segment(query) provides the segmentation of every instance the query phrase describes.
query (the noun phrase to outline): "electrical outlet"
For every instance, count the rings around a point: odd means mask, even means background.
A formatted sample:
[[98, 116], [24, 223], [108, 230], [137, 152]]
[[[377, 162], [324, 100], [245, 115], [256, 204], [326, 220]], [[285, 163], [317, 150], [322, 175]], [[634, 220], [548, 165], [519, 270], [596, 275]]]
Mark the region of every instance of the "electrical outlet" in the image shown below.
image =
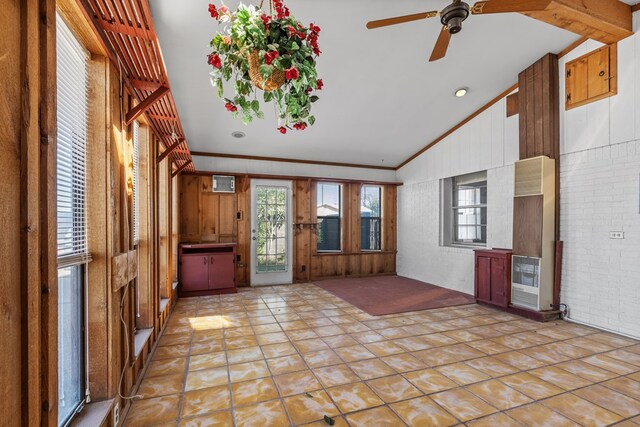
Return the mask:
[[119, 402], [116, 402], [114, 407], [113, 410], [113, 425], [116, 427], [118, 426], [120, 419], [120, 409]]
[[620, 231], [614, 231], [610, 232], [610, 239], [624, 239], [624, 232]]

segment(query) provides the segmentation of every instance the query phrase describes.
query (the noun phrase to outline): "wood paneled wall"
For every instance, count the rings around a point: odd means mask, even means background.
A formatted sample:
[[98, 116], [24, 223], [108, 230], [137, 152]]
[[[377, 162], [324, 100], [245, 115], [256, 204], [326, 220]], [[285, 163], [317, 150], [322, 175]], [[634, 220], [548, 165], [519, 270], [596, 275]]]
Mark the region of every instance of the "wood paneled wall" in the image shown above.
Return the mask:
[[[121, 117], [131, 106], [124, 93], [124, 112], [120, 107], [120, 79], [117, 71], [104, 56], [75, 0], [8, 0], [0, 17], [0, 94], [0, 115], [4, 124], [0, 128], [0, 226], [4, 232], [0, 244], [0, 260], [3, 267], [0, 276], [0, 318], [3, 328], [0, 338], [1, 393], [0, 406], [3, 422], [12, 425], [57, 425], [58, 381], [57, 339], [58, 313], [56, 191], [56, 7], [58, 2], [65, 17], [92, 55], [89, 66], [90, 94], [87, 194], [88, 241], [92, 259], [87, 270], [89, 282], [88, 293], [89, 385], [92, 403], [115, 398], [125, 413], [131, 401], [117, 398], [120, 372], [125, 369], [125, 379], [120, 390], [123, 395], [132, 394], [151, 347], [167, 317], [167, 310], [159, 315], [159, 288], [165, 285], [157, 272], [163, 264], [173, 274], [169, 257], [163, 259], [153, 252], [160, 239], [158, 232], [158, 210], [171, 211], [171, 165], [166, 161], [159, 166], [167, 169], [166, 180], [158, 179], [155, 159], [158, 143], [147, 130], [142, 132], [144, 148], [141, 159], [143, 195], [147, 202], [141, 213], [141, 236], [145, 249], [140, 245], [140, 274], [137, 280], [145, 282], [144, 309], [148, 316], [140, 325], [155, 328], [152, 336], [138, 359], [133, 360], [134, 280], [126, 287], [113, 286], [123, 278], [111, 276], [113, 259], [132, 250], [130, 173], [131, 129], [121, 126]], [[158, 206], [157, 191], [169, 188], [165, 206]], [[120, 301], [130, 335], [127, 342], [120, 319]], [[167, 245], [176, 246], [169, 233]]]
[[[295, 282], [305, 282], [324, 278], [335, 277], [394, 274], [396, 267], [396, 185], [382, 185], [382, 250], [375, 252], [360, 252], [359, 199], [361, 184], [355, 182], [343, 183], [342, 230], [342, 253], [316, 253], [317, 235], [308, 224], [318, 223], [315, 213], [316, 197], [316, 182], [310, 179], [293, 179], [293, 224], [305, 224], [302, 228], [294, 227], [293, 256], [293, 277]], [[237, 242], [238, 266], [236, 280], [239, 286], [249, 285], [250, 251], [250, 177], [240, 175], [236, 179], [236, 194], [211, 193], [211, 176], [182, 174], [180, 178], [180, 242]]]
[[520, 159], [524, 159], [544, 155], [554, 159], [559, 159], [559, 90], [558, 59], [557, 55], [549, 53], [519, 74], [519, 90], [518, 101], [519, 105]]

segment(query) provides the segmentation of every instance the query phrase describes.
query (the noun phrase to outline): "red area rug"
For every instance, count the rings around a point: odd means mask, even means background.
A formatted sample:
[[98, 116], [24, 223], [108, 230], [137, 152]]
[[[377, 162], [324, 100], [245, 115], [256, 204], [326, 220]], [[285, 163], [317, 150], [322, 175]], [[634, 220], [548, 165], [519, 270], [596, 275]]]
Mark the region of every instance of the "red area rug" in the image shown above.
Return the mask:
[[398, 276], [383, 276], [379, 277], [334, 279], [314, 282], [315, 285], [322, 288], [355, 306], [371, 315], [382, 315], [461, 305], [474, 304], [476, 300], [473, 296], [456, 291], [447, 289], [416, 280]]

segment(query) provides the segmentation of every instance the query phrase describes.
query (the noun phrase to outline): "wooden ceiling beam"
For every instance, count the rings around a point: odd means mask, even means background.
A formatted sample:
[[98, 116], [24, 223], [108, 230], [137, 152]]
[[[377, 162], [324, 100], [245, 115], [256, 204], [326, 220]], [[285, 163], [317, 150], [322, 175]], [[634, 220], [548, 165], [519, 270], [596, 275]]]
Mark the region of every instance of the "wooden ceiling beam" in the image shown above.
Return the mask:
[[179, 166], [177, 170], [172, 173], [172, 178], [174, 178], [176, 176], [183, 170], [192, 163], [192, 160], [188, 160], [180, 166]]
[[163, 83], [152, 81], [145, 80], [141, 79], [131, 78], [129, 80], [132, 86], [136, 89], [142, 90], [153, 91], [157, 90], [159, 87], [163, 86]]
[[101, 20], [100, 24], [103, 30], [108, 31], [115, 33], [125, 34], [130, 36], [139, 38], [144, 39], [149, 39], [150, 36], [146, 29], [137, 26]]
[[159, 100], [169, 92], [169, 88], [166, 86], [162, 86], [154, 92], [129, 111], [126, 115], [126, 124], [128, 125], [140, 115], [144, 113], [149, 107]]
[[632, 6], [617, 0], [552, 0], [545, 10], [532, 12], [523, 12], [523, 14], [533, 18], [597, 41], [607, 44], [613, 44], [633, 34], [632, 27]]
[[157, 158], [157, 163], [159, 163], [167, 157], [173, 151], [185, 141], [185, 139], [183, 138], [178, 138], [174, 143], [165, 149]]

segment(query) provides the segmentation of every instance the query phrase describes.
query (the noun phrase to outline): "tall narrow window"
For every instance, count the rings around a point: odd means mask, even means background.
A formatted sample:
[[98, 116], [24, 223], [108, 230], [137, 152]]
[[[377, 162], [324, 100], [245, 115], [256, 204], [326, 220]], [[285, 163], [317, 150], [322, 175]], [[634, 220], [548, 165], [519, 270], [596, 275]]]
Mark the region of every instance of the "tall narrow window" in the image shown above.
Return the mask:
[[360, 199], [360, 225], [361, 233], [360, 246], [361, 250], [369, 250], [376, 251], [381, 249], [381, 187], [377, 186], [369, 186], [363, 185], [361, 190]]
[[318, 251], [341, 251], [341, 187], [339, 184], [327, 183], [317, 183], [317, 217], [318, 223], [317, 246]]
[[83, 403], [85, 398], [84, 377], [84, 285], [85, 267], [90, 258], [87, 245], [87, 231], [85, 202], [87, 126], [88, 118], [88, 82], [87, 67], [88, 55], [59, 15], [56, 19], [57, 27], [57, 227], [58, 287], [58, 424], [65, 425]]
[[137, 245], [139, 241], [139, 166], [139, 121], [134, 120], [132, 128], [133, 150], [132, 198], [132, 213], [133, 235], [133, 241], [134, 245]]
[[487, 178], [486, 171], [444, 179], [442, 183], [442, 236], [444, 245], [461, 245], [482, 246], [486, 245], [487, 239]]

